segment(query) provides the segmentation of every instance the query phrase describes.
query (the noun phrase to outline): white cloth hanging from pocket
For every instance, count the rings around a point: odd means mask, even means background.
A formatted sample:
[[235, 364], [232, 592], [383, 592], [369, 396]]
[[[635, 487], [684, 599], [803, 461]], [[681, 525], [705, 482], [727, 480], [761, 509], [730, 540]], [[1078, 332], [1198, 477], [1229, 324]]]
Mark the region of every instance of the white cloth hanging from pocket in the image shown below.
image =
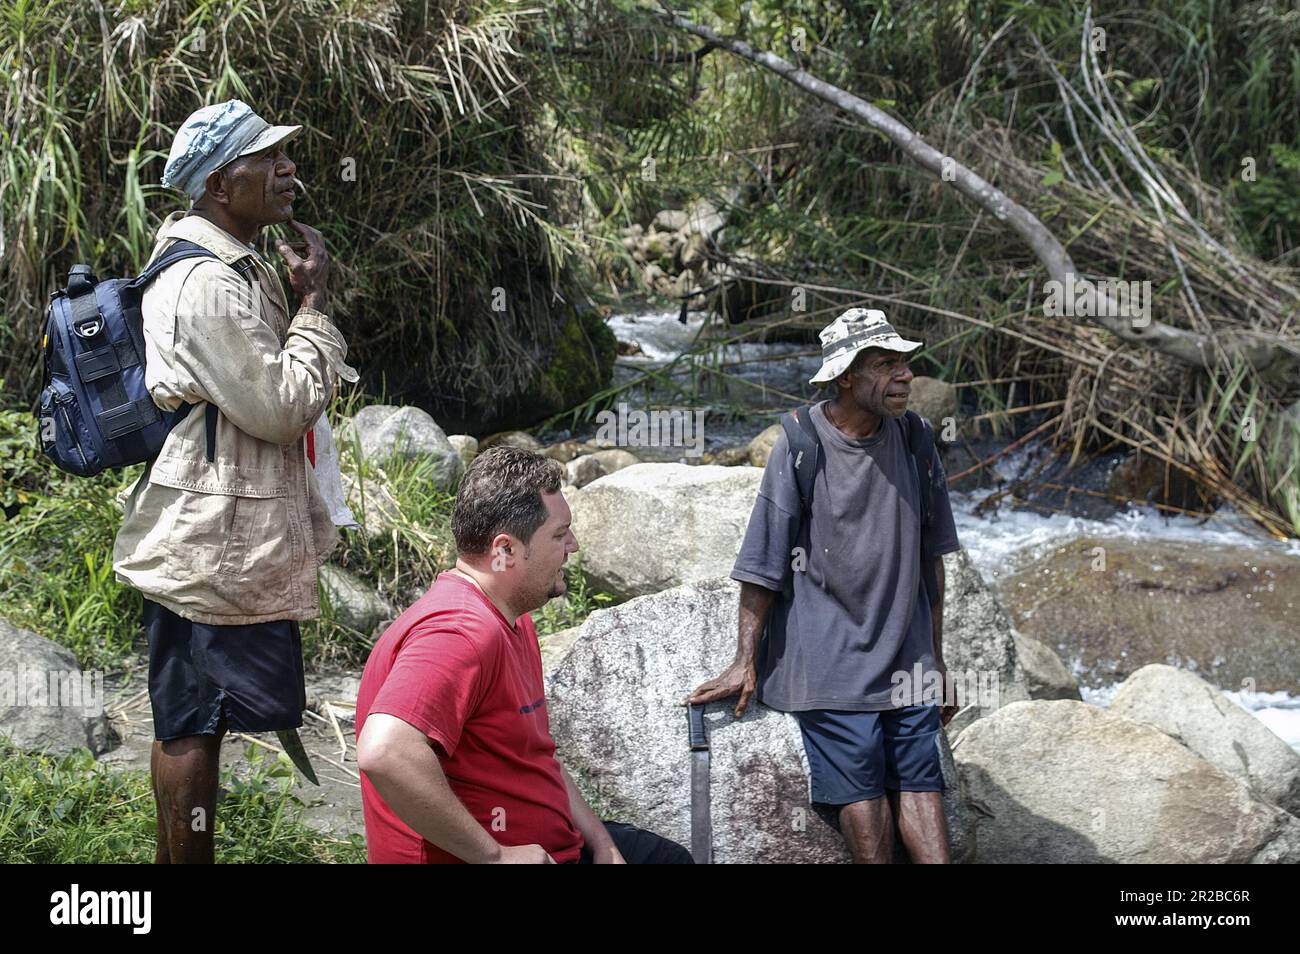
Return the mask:
[[312, 436], [315, 457], [314, 466], [318, 487], [331, 515], [331, 519], [336, 527], [354, 528], [359, 526], [347, 504], [342, 484], [337, 451], [327, 413], [322, 413], [314, 425]]

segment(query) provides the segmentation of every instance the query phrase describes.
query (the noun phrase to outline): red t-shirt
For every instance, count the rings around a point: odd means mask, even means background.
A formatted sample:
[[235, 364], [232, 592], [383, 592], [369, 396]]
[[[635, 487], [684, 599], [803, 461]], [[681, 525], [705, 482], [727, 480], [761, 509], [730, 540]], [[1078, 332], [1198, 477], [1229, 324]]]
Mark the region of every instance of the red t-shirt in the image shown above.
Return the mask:
[[[372, 651], [362, 677], [357, 699], [356, 731], [358, 738], [370, 713], [387, 713], [417, 727], [432, 741], [452, 789], [473, 817], [502, 845], [540, 844], [559, 863], [577, 860], [584, 840], [572, 820], [567, 791], [548, 724], [540, 652], [530, 615], [520, 615], [514, 628], [475, 584], [458, 574], [443, 572], [425, 594], [388, 627]], [[430, 843], [400, 819], [361, 772], [362, 797], [369, 863], [459, 863], [459, 859]]]

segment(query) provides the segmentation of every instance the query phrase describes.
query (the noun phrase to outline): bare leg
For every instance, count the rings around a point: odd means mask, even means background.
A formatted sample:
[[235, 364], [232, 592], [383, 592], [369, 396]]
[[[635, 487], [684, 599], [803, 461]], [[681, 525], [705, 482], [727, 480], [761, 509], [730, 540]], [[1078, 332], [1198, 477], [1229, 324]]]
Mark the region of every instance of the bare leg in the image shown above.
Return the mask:
[[162, 743], [155, 739], [152, 744], [150, 764], [151, 776], [151, 783], [156, 809], [156, 822], [157, 826], [155, 864], [163, 864], [170, 863], [170, 852], [167, 826], [164, 821], [163, 809], [158, 787], [159, 773], [159, 764]]
[[154, 743], [153, 774], [159, 824], [157, 860], [161, 863], [214, 863], [213, 840], [221, 734], [213, 736], [194, 736]]
[[892, 862], [893, 842], [893, 815], [886, 797], [882, 797], [848, 804], [841, 808], [839, 816], [843, 835], [856, 864], [887, 864]]
[[948, 834], [941, 792], [908, 792], [890, 793], [896, 799], [899, 834], [912, 862], [918, 864], [951, 864]]

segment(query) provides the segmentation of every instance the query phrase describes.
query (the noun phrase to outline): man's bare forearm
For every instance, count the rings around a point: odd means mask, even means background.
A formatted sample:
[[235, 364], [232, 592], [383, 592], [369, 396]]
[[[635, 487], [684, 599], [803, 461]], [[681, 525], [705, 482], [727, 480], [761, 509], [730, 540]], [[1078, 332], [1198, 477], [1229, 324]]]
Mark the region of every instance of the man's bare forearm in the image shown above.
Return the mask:
[[736, 718], [741, 718], [751, 696], [757, 689], [757, 651], [769, 612], [776, 596], [775, 592], [757, 584], [742, 581], [738, 617], [738, 646], [735, 660], [721, 675], [702, 684], [685, 700], [687, 704], [699, 705], [739, 695], [735, 711]]
[[946, 583], [943, 557], [937, 557], [936, 562], [936, 575], [939, 598], [931, 607], [933, 640], [936, 658], [942, 658], [942, 644], [943, 612]]
[[400, 818], [429, 842], [468, 863], [489, 863], [500, 859], [501, 847], [473, 816], [450, 788], [436, 753], [429, 745], [420, 742], [414, 745], [404, 745], [387, 748], [362, 770], [385, 801]]
[[561, 764], [562, 773], [568, 792], [571, 813], [574, 823], [582, 834], [586, 845], [593, 855], [597, 856], [614, 847], [614, 843], [603, 823], [586, 801], [567, 769]]
[[751, 582], [742, 582], [740, 598], [737, 654], [734, 664], [752, 667], [756, 665], [758, 646], [769, 614], [777, 594], [773, 591]]

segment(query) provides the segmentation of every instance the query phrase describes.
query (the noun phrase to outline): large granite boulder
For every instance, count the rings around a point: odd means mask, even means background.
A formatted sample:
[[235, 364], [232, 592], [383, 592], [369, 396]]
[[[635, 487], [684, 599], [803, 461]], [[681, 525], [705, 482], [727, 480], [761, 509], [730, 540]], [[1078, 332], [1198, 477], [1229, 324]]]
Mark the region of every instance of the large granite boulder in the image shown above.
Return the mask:
[[573, 514], [572, 527], [582, 552], [582, 568], [596, 590], [622, 598], [645, 595], [688, 582], [729, 575], [740, 547], [763, 473], [760, 469], [698, 465], [642, 463], [626, 467], [566, 495]]
[[1295, 815], [1300, 815], [1300, 755], [1255, 717], [1198, 676], [1166, 665], [1154, 664], [1141, 668], [1124, 682], [1109, 708], [1112, 713], [1152, 725], [1226, 772], [1251, 786], [1263, 797]]
[[580, 625], [565, 628], [544, 636], [539, 636], [539, 647], [542, 663], [544, 676], [548, 676], [562, 664], [577, 643], [581, 630]]
[[952, 749], [970, 805], [976, 817], [976, 861], [982, 863], [1300, 863], [1300, 820], [1255, 796], [1247, 786], [1154, 727], [1081, 702], [1058, 700], [1015, 702], [975, 722], [957, 737]]
[[[651, 829], [682, 844], [690, 844], [690, 775], [685, 698], [700, 683], [721, 673], [735, 656], [739, 584], [728, 579], [715, 579], [681, 586], [591, 614], [567, 656], [549, 678], [548, 713], [561, 760], [575, 768], [616, 818]], [[735, 699], [709, 705], [706, 712], [711, 744], [711, 799], [715, 862], [843, 862], [849, 859], [840, 835], [810, 808], [801, 735], [795, 718], [752, 702], [741, 720], [733, 718]], [[966, 860], [973, 852], [970, 821], [950, 758], [945, 757], [945, 777], [951, 787], [944, 798], [954, 861]], [[946, 734], [939, 733], [940, 754], [948, 755]]]
[[1040, 640], [1076, 666], [1084, 683], [1095, 688], [1121, 681], [1147, 664], [1160, 663], [1195, 672], [1221, 688], [1300, 693], [1300, 558], [1267, 549], [1169, 540], [1138, 540], [1116, 537], [1079, 537], [1022, 566], [1001, 581], [999, 592], [1018, 630]]
[[347, 441], [355, 434], [365, 458], [378, 464], [395, 455], [411, 459], [421, 455], [428, 457], [432, 466], [432, 479], [436, 486], [447, 488], [455, 485], [463, 474], [465, 465], [459, 451], [451, 443], [442, 429], [426, 411], [414, 406], [369, 405], [359, 410], [347, 424], [341, 439]]
[[105, 750], [110, 742], [109, 726], [104, 711], [103, 673], [83, 672], [74, 654], [68, 648], [0, 619], [0, 733], [21, 750], [62, 756], [82, 747], [97, 754]]
[[[965, 551], [961, 550], [944, 556], [945, 586], [943, 635], [944, 663], [959, 686], [981, 689], [973, 698], [959, 696], [957, 702], [966, 707], [950, 722], [949, 731], [955, 735], [976, 719], [1004, 705], [1030, 698], [1027, 675], [1019, 660], [1015, 630], [1006, 612]], [[985, 687], [992, 687], [996, 693], [985, 692]]]

